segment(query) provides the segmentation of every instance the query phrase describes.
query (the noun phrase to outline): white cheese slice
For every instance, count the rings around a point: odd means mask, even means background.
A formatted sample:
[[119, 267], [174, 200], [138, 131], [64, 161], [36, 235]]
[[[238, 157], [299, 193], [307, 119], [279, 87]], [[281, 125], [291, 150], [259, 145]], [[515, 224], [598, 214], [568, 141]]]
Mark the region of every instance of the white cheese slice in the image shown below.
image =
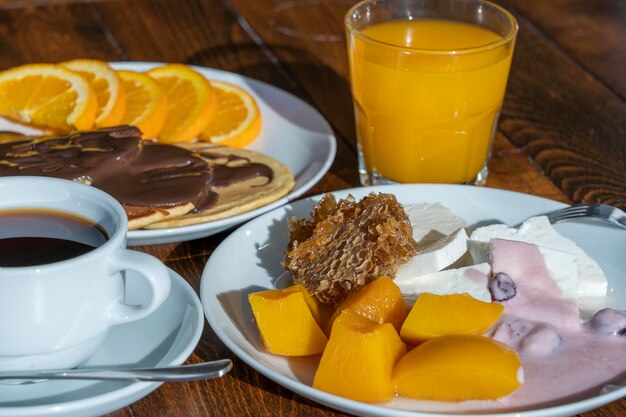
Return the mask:
[[494, 238], [513, 240], [534, 244], [547, 248], [567, 252], [575, 256], [578, 270], [578, 289], [579, 305], [585, 305], [588, 299], [603, 299], [606, 295], [608, 283], [604, 273], [596, 261], [590, 257], [572, 241], [559, 234], [552, 226], [546, 216], [538, 216], [529, 219], [521, 225], [519, 229], [511, 228], [501, 224], [486, 226], [477, 229], [470, 234], [469, 249], [475, 262], [482, 262], [486, 260], [490, 240]]
[[577, 256], [571, 253], [536, 245], [539, 251], [543, 257], [548, 271], [551, 277], [561, 289], [563, 298], [574, 300], [577, 304], [579, 283]]
[[426, 292], [439, 295], [458, 293], [467, 293], [479, 300], [487, 302], [491, 302], [491, 296], [487, 286], [488, 282], [488, 277], [491, 267], [487, 262], [481, 264], [455, 269], [446, 270], [399, 281], [393, 280], [400, 288], [403, 295], [409, 304], [421, 293]]
[[463, 228], [458, 230], [420, 249], [417, 254], [404, 264], [399, 267], [395, 278], [396, 282], [414, 278], [414, 277], [437, 272], [449, 266], [458, 260], [467, 250], [468, 235]]
[[419, 244], [424, 245], [437, 241], [443, 237], [451, 234], [459, 229], [468, 227], [466, 221], [452, 212], [450, 209], [438, 203], [423, 203], [425, 204], [406, 205], [405, 210], [413, 227], [413, 236]]

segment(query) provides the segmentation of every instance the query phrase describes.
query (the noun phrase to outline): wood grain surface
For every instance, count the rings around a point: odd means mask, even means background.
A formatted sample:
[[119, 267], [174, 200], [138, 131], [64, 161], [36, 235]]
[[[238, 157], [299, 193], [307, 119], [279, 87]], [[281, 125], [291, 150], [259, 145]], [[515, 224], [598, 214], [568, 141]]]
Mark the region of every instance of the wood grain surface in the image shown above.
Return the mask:
[[[338, 154], [329, 172], [307, 195], [357, 186], [355, 133], [342, 17], [354, 1], [340, 0], [102, 0], [98, 1], [46, 0], [0, 0], [0, 70], [24, 63], [51, 62], [83, 57], [114, 61], [145, 61], [180, 62], [235, 72], [270, 83], [297, 96], [314, 106], [330, 123], [338, 139]], [[487, 186], [537, 195], [565, 202], [604, 202], [626, 209], [626, 6], [623, 0], [554, 0], [548, 1], [500, 0], [500, 4], [513, 12], [519, 22], [520, 30], [499, 128], [495, 139]], [[316, 404], [280, 386], [245, 365], [224, 346], [207, 324], [200, 342], [188, 362], [192, 363], [226, 357], [234, 360], [233, 372], [218, 380], [164, 385], [143, 399], [110, 415], [115, 417], [182, 416], [327, 416], [344, 414]], [[207, 260], [228, 232], [195, 241], [136, 248], [157, 256], [186, 279], [198, 292], [202, 270]], [[601, 408], [584, 413], [584, 417], [626, 417], [626, 400], [622, 399]]]

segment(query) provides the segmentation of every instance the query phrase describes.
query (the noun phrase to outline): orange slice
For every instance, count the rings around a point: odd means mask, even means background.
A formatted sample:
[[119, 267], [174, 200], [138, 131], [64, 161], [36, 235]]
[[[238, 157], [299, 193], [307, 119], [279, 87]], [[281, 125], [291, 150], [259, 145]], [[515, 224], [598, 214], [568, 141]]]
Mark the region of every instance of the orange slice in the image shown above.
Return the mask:
[[215, 115], [216, 105], [216, 94], [209, 81], [201, 74], [187, 66], [180, 64], [170, 64], [148, 71], [149, 75], [157, 81], [165, 91], [168, 99], [168, 110], [165, 125], [158, 136], [158, 140], [166, 143], [179, 142], [190, 142], [200, 134]]
[[61, 65], [73, 71], [78, 73], [86, 79], [94, 90], [97, 97], [98, 108], [95, 121], [95, 127], [99, 128], [112, 126], [120, 124], [125, 112], [126, 102], [123, 83], [117, 74], [106, 62], [89, 59], [77, 59], [69, 61], [62, 62]]
[[203, 131], [199, 138], [205, 141], [220, 145], [242, 148], [254, 141], [258, 135], [261, 129], [261, 115], [254, 97], [240, 87], [228, 83], [212, 80], [211, 83], [217, 92], [217, 112], [214, 118]]
[[125, 91], [126, 110], [120, 123], [127, 125], [133, 125], [139, 128], [142, 132], [144, 138], [156, 138], [163, 128], [167, 114], [167, 98], [165, 93], [158, 83], [146, 74], [130, 71], [121, 70], [117, 72], [123, 83]]
[[60, 66], [52, 64], [29, 64], [16, 67], [0, 72], [0, 115], [14, 119], [20, 122], [27, 123], [59, 130], [75, 129], [80, 130], [93, 128], [97, 110], [97, 98], [93, 89], [85, 79], [78, 74]]

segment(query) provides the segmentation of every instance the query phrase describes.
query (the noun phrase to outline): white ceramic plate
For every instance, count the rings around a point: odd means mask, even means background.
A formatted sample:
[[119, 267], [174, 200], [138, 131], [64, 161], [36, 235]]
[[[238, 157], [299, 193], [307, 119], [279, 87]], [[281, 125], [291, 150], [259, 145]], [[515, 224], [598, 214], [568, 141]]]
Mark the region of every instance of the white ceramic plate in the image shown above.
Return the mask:
[[[395, 401], [384, 406], [356, 402], [328, 394], [311, 388], [316, 362], [308, 359], [288, 359], [266, 353], [262, 347], [247, 299], [249, 293], [281, 286], [281, 281], [289, 279], [280, 264], [288, 239], [286, 220], [292, 216], [306, 217], [318, 196], [281, 207], [247, 223], [234, 232], [214, 251], [205, 268], [201, 284], [201, 298], [207, 319], [216, 333], [231, 350], [249, 365], [276, 382], [303, 396], [323, 404], [352, 414], [378, 416], [419, 416], [464, 415], [467, 411], [456, 409], [433, 410], [430, 405], [417, 401]], [[550, 200], [517, 193], [481, 187], [445, 185], [398, 185], [347, 190], [334, 193], [338, 197], [345, 197], [349, 192], [359, 199], [371, 191], [394, 193], [402, 204], [429, 203], [441, 203], [465, 219], [473, 226], [494, 223], [518, 224], [528, 217], [550, 211], [565, 205]], [[589, 222], [573, 222], [556, 225], [560, 232], [575, 241], [602, 265], [609, 279], [609, 307], [626, 309], [626, 235], [625, 231]], [[605, 394], [598, 393], [582, 400], [549, 408], [485, 414], [494, 417], [560, 417], [574, 415], [626, 396], [626, 386]], [[237, 262], [232, 262], [233, 256], [237, 256]], [[474, 411], [473, 416], [481, 414]]]
[[[156, 312], [145, 318], [128, 324], [113, 327], [100, 348], [81, 368], [94, 367], [124, 366], [149, 368], [182, 364], [193, 351], [201, 336], [204, 320], [201, 303], [195, 292], [182, 277], [170, 270], [172, 284], [170, 296]], [[155, 382], [116, 382], [51, 380], [32, 384], [18, 385], [0, 384], [0, 417], [42, 417], [46, 416], [81, 417], [102, 415], [126, 406], [146, 396], [162, 384]], [[129, 304], [141, 304], [150, 290], [144, 280], [129, 273], [126, 299]]]
[[[225, 219], [201, 224], [157, 230], [136, 230], [128, 232], [128, 245], [149, 245], [190, 240], [212, 235], [242, 223], [261, 214], [295, 199], [300, 196], [318, 182], [329, 169], [334, 159], [336, 151], [336, 143], [334, 133], [326, 120], [312, 107], [298, 98], [274, 86], [234, 73], [201, 67], [193, 67], [208, 78], [231, 83], [240, 86], [250, 92], [257, 100], [263, 118], [260, 136], [247, 148], [266, 154], [287, 165], [295, 176], [296, 182], [295, 188], [286, 196], [272, 203], [252, 211]], [[112, 68], [138, 71], [145, 71], [163, 64], [143, 62], [120, 62], [111, 64]], [[27, 134], [38, 134], [38, 131], [15, 124], [0, 117], [0, 131], [15, 131]]]

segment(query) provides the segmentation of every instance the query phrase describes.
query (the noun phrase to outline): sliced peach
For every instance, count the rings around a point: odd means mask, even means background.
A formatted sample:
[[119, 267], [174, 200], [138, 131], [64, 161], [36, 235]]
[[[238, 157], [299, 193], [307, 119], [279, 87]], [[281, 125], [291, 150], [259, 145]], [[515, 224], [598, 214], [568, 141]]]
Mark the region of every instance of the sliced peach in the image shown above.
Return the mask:
[[301, 284], [282, 289], [270, 290], [249, 294], [248, 298], [263, 342], [267, 351], [274, 354], [289, 356], [307, 356], [322, 353], [327, 342], [327, 338], [317, 322], [321, 314], [321, 309], [317, 302]]
[[438, 295], [427, 293], [422, 293], [418, 297], [401, 328], [400, 335], [405, 342], [415, 344], [436, 337], [453, 334], [484, 334], [496, 321], [502, 314], [504, 308], [502, 304], [484, 302], [476, 299], [466, 293], [460, 294]]
[[381, 276], [360, 289], [340, 304], [333, 316], [333, 321], [345, 311], [349, 310], [354, 312], [379, 324], [386, 323], [391, 323], [398, 332], [407, 316], [408, 311], [404, 303], [400, 288], [387, 276]]
[[406, 348], [391, 323], [378, 324], [351, 311], [347, 310], [342, 315], [342, 319], [334, 322], [331, 334], [314, 378], [313, 387], [332, 394], [359, 401], [372, 402], [378, 402], [390, 399], [394, 394], [394, 387], [391, 381], [391, 374], [396, 361], [406, 352]]
[[487, 337], [472, 335], [450, 335], [432, 339], [416, 347], [399, 360], [393, 371], [393, 381], [399, 394], [410, 398], [445, 401], [482, 400], [491, 400], [503, 397], [518, 388], [522, 383], [521, 363], [515, 351], [507, 346]]

